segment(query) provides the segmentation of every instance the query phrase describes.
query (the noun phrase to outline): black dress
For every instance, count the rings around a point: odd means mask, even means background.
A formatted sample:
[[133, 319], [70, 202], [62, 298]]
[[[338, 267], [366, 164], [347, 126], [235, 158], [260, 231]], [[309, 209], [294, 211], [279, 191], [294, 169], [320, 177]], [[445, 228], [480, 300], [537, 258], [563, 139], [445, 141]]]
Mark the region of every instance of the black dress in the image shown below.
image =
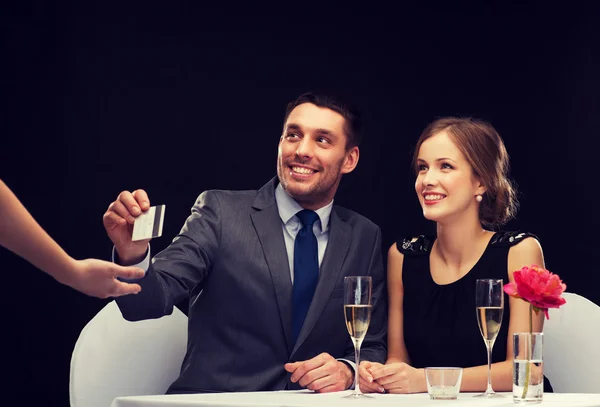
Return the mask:
[[[487, 364], [487, 350], [479, 330], [475, 309], [475, 280], [483, 278], [501, 279], [508, 284], [508, 254], [510, 247], [517, 244], [527, 237], [538, 238], [531, 233], [508, 232], [497, 232], [492, 237], [480, 259], [466, 275], [454, 282], [444, 285], [436, 284], [431, 276], [429, 259], [432, 246], [435, 238], [422, 236], [403, 239], [396, 242], [398, 250], [404, 254], [402, 273], [404, 292], [403, 310], [405, 343], [412, 366], [418, 368], [441, 366], [473, 367]], [[510, 309], [508, 297], [505, 297], [503, 321], [492, 351], [492, 364], [506, 360], [508, 327], [510, 320]], [[550, 390], [549, 382], [545, 382], [545, 392]]]

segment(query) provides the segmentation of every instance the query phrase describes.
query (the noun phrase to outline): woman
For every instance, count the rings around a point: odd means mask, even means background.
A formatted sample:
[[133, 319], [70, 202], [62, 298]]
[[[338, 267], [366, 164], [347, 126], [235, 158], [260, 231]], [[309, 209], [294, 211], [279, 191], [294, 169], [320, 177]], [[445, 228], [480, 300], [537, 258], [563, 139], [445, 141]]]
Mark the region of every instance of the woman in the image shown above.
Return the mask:
[[0, 179], [0, 245], [19, 255], [37, 267], [49, 274], [61, 283], [88, 295], [101, 298], [114, 297], [130, 294], [137, 294], [142, 288], [137, 284], [132, 284], [118, 281], [116, 277], [127, 278], [140, 278], [144, 277], [144, 271], [136, 267], [124, 267], [105, 261], [94, 259], [76, 260], [69, 256], [40, 226], [29, 213], [10, 189]]
[[[425, 218], [436, 222], [436, 237], [403, 238], [391, 246], [388, 255], [388, 291], [389, 295], [388, 358], [385, 365], [366, 362], [360, 365], [360, 389], [366, 392], [414, 393], [427, 391], [424, 368], [428, 366], [464, 366], [461, 391], [476, 392], [486, 390], [488, 372], [486, 348], [478, 327], [475, 310], [475, 280], [479, 278], [503, 279], [505, 284], [514, 280], [512, 272], [533, 264], [544, 267], [543, 252], [536, 237], [530, 233], [492, 232], [513, 217], [516, 211], [515, 191], [508, 178], [508, 155], [501, 137], [490, 124], [476, 119], [447, 117], [434, 121], [420, 134], [413, 160], [417, 175], [415, 187]], [[529, 307], [525, 301], [509, 297], [505, 305], [503, 323], [493, 348], [492, 365], [492, 384], [495, 391], [512, 391], [512, 333], [529, 331]], [[533, 332], [542, 331], [543, 312], [533, 316]]]

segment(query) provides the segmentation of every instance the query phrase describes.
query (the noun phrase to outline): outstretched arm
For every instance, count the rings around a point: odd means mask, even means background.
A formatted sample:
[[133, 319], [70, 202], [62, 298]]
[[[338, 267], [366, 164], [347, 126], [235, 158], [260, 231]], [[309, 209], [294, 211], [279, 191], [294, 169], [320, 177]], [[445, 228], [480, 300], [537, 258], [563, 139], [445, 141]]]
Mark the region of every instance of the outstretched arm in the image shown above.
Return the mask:
[[112, 263], [94, 259], [76, 260], [67, 254], [39, 225], [4, 182], [0, 179], [0, 244], [28, 261], [32, 264], [50, 275], [61, 283], [71, 287], [85, 294], [101, 298], [114, 297], [139, 292], [141, 287], [137, 284], [129, 284], [118, 281], [115, 277], [134, 278], [139, 278], [143, 277], [143, 271], [137, 268], [129, 267], [122, 267]]

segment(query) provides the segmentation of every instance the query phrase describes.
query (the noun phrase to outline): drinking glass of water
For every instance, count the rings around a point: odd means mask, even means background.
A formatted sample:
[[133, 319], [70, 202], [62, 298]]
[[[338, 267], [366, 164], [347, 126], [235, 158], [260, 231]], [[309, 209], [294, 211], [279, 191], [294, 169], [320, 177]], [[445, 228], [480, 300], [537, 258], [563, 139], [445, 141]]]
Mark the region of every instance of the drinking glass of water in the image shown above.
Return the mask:
[[488, 379], [486, 392], [477, 396], [488, 397], [505, 397], [493, 391], [491, 377], [491, 368], [492, 350], [497, 336], [501, 326], [503, 315], [504, 302], [503, 279], [476, 279], [476, 297], [475, 302], [477, 319], [480, 331], [487, 349], [488, 369]]
[[532, 404], [541, 403], [543, 398], [543, 386], [544, 382], [543, 367], [543, 333], [520, 333], [513, 333], [513, 401], [518, 404]]
[[[368, 329], [370, 321], [372, 308], [371, 300], [372, 290], [372, 278], [368, 276], [350, 276], [344, 278], [344, 312], [347, 329], [354, 345], [355, 351], [355, 363], [358, 369], [360, 361], [360, 348]], [[354, 392], [344, 397], [353, 398], [357, 398], [368, 397], [359, 390], [359, 376], [357, 371], [355, 377]]]

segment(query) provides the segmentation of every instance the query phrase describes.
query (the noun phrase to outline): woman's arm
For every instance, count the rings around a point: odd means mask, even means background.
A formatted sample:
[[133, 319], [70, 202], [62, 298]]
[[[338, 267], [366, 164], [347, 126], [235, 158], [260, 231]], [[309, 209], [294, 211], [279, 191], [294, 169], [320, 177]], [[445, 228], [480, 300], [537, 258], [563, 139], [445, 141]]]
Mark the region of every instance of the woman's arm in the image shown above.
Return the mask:
[[[507, 348], [507, 353], [505, 361], [492, 364], [492, 384], [495, 391], [512, 391], [513, 348], [512, 337], [514, 332], [529, 332], [529, 304], [523, 300], [509, 297], [510, 321], [508, 329]], [[535, 264], [544, 268], [543, 254], [541, 246], [536, 239], [530, 237], [510, 248], [508, 258], [508, 274], [509, 282], [514, 282], [513, 272], [519, 270], [523, 267]], [[487, 365], [464, 369], [461, 386], [461, 391], [467, 392], [472, 391], [484, 391], [487, 386]], [[543, 327], [543, 313], [533, 314], [533, 332], [541, 332]]]
[[140, 292], [139, 284], [129, 284], [118, 281], [115, 277], [134, 278], [140, 278], [144, 275], [143, 270], [132, 267], [122, 267], [112, 263], [94, 259], [76, 260], [69, 256], [40, 226], [29, 213], [10, 189], [0, 179], [0, 244], [28, 261], [60, 282], [86, 294], [102, 298]]
[[367, 384], [367, 390], [380, 392], [384, 390], [389, 393], [414, 393], [427, 391], [424, 369], [417, 369], [409, 365], [410, 361], [404, 340], [403, 325], [403, 303], [404, 291], [402, 279], [403, 254], [399, 252], [395, 244], [390, 247], [388, 254], [388, 297], [389, 301], [388, 320], [388, 358], [384, 366], [379, 365], [373, 366], [369, 370], [374, 381]]
[[403, 303], [404, 291], [402, 278], [403, 254], [398, 251], [394, 243], [388, 251], [388, 267], [387, 271], [388, 275], [388, 297], [389, 301], [388, 306], [388, 358], [386, 364], [399, 362], [410, 363], [408, 353], [404, 342], [403, 323]]

